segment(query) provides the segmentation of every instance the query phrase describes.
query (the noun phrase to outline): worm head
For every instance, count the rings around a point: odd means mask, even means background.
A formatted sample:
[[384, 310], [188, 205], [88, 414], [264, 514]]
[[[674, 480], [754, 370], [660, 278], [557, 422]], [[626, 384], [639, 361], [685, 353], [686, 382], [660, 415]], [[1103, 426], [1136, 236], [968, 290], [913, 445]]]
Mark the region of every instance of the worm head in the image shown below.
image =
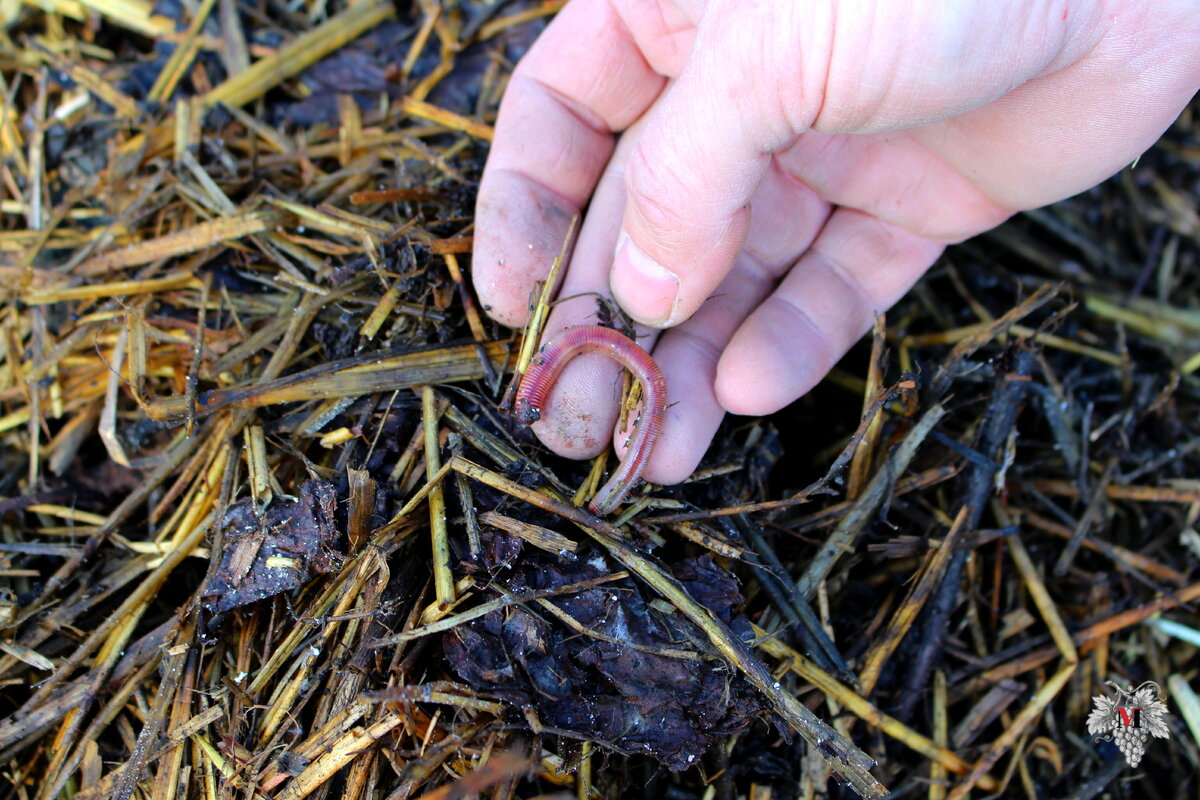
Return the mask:
[[514, 403], [514, 415], [518, 423], [528, 426], [539, 420], [541, 415], [540, 409], [535, 407], [525, 398], [517, 398]]

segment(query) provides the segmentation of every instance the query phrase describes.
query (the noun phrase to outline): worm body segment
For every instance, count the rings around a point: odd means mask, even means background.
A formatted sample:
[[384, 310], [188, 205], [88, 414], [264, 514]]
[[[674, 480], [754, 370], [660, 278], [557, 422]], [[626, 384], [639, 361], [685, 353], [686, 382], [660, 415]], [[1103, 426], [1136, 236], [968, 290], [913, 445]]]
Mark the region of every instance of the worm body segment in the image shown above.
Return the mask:
[[605, 354], [630, 371], [642, 386], [642, 409], [625, 459], [588, 505], [594, 514], [607, 514], [617, 507], [638, 481], [648, 462], [653, 447], [662, 430], [667, 402], [667, 390], [665, 377], [650, 355], [633, 341], [614, 330], [599, 326], [578, 326], [566, 329], [546, 343], [532, 361], [520, 384], [514, 403], [514, 414], [520, 423], [528, 425], [540, 419], [551, 389], [568, 362], [577, 355], [592, 352]]

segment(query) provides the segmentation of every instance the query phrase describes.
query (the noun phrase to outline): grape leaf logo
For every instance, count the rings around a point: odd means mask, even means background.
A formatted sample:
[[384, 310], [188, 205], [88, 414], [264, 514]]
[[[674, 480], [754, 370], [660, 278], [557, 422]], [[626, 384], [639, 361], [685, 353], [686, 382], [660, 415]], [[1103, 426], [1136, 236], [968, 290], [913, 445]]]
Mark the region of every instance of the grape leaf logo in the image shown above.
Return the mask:
[[1102, 695], [1093, 698], [1094, 707], [1087, 720], [1087, 732], [1095, 737], [1095, 741], [1114, 741], [1129, 765], [1136, 768], [1142, 759], [1149, 736], [1165, 739], [1169, 737], [1169, 729], [1162, 718], [1169, 713], [1158, 683], [1147, 681], [1136, 689], [1131, 686], [1124, 690], [1110, 680], [1105, 682], [1117, 692], [1116, 698], [1109, 698]]

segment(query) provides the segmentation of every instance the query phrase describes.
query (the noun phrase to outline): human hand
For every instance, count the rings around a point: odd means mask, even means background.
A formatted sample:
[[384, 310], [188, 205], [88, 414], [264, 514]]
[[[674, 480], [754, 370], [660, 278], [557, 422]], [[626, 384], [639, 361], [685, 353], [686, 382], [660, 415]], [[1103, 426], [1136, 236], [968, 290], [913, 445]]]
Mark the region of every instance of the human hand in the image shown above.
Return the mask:
[[[1084, 190], [1130, 163], [1165, 130], [1200, 87], [1200, 7], [1192, 0], [1164, 2], [837, 2], [830, 0], [572, 0], [549, 26], [512, 74], [478, 196], [473, 274], [477, 293], [493, 318], [514, 328], [527, 322], [529, 297], [562, 245], [570, 219], [591, 201], [562, 286], [545, 334], [595, 321], [596, 295], [613, 296], [639, 325], [639, 342], [652, 352], [665, 374], [672, 405], [645, 477], [665, 484], [685, 479], [700, 461], [724, 413], [769, 414], [807, 392], [936, 259], [945, 245], [987, 230], [1019, 210], [1045, 205]], [[578, 357], [563, 375], [535, 432], [555, 452], [578, 459], [593, 456], [608, 444], [618, 412], [618, 366], [599, 355]]]

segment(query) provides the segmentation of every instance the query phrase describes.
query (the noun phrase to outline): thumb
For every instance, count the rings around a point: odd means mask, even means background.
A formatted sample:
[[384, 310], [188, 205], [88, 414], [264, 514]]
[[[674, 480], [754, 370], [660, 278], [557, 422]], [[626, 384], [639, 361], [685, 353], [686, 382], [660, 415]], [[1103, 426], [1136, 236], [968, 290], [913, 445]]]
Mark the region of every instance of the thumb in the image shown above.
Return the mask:
[[735, 13], [723, 13], [724, 0], [714, 0], [704, 12], [690, 56], [680, 75], [654, 109], [625, 168], [627, 202], [610, 275], [610, 287], [615, 298], [635, 320], [653, 327], [669, 327], [690, 317], [729, 272], [744, 241], [749, 221], [749, 202], [771, 162], [771, 154], [793, 138], [792, 127], [784, 118], [774, 119], [762, 95], [762, 84], [772, 72], [761, 61], [762, 33], [768, 18], [762, 7], [772, 5], [753, 3]]

